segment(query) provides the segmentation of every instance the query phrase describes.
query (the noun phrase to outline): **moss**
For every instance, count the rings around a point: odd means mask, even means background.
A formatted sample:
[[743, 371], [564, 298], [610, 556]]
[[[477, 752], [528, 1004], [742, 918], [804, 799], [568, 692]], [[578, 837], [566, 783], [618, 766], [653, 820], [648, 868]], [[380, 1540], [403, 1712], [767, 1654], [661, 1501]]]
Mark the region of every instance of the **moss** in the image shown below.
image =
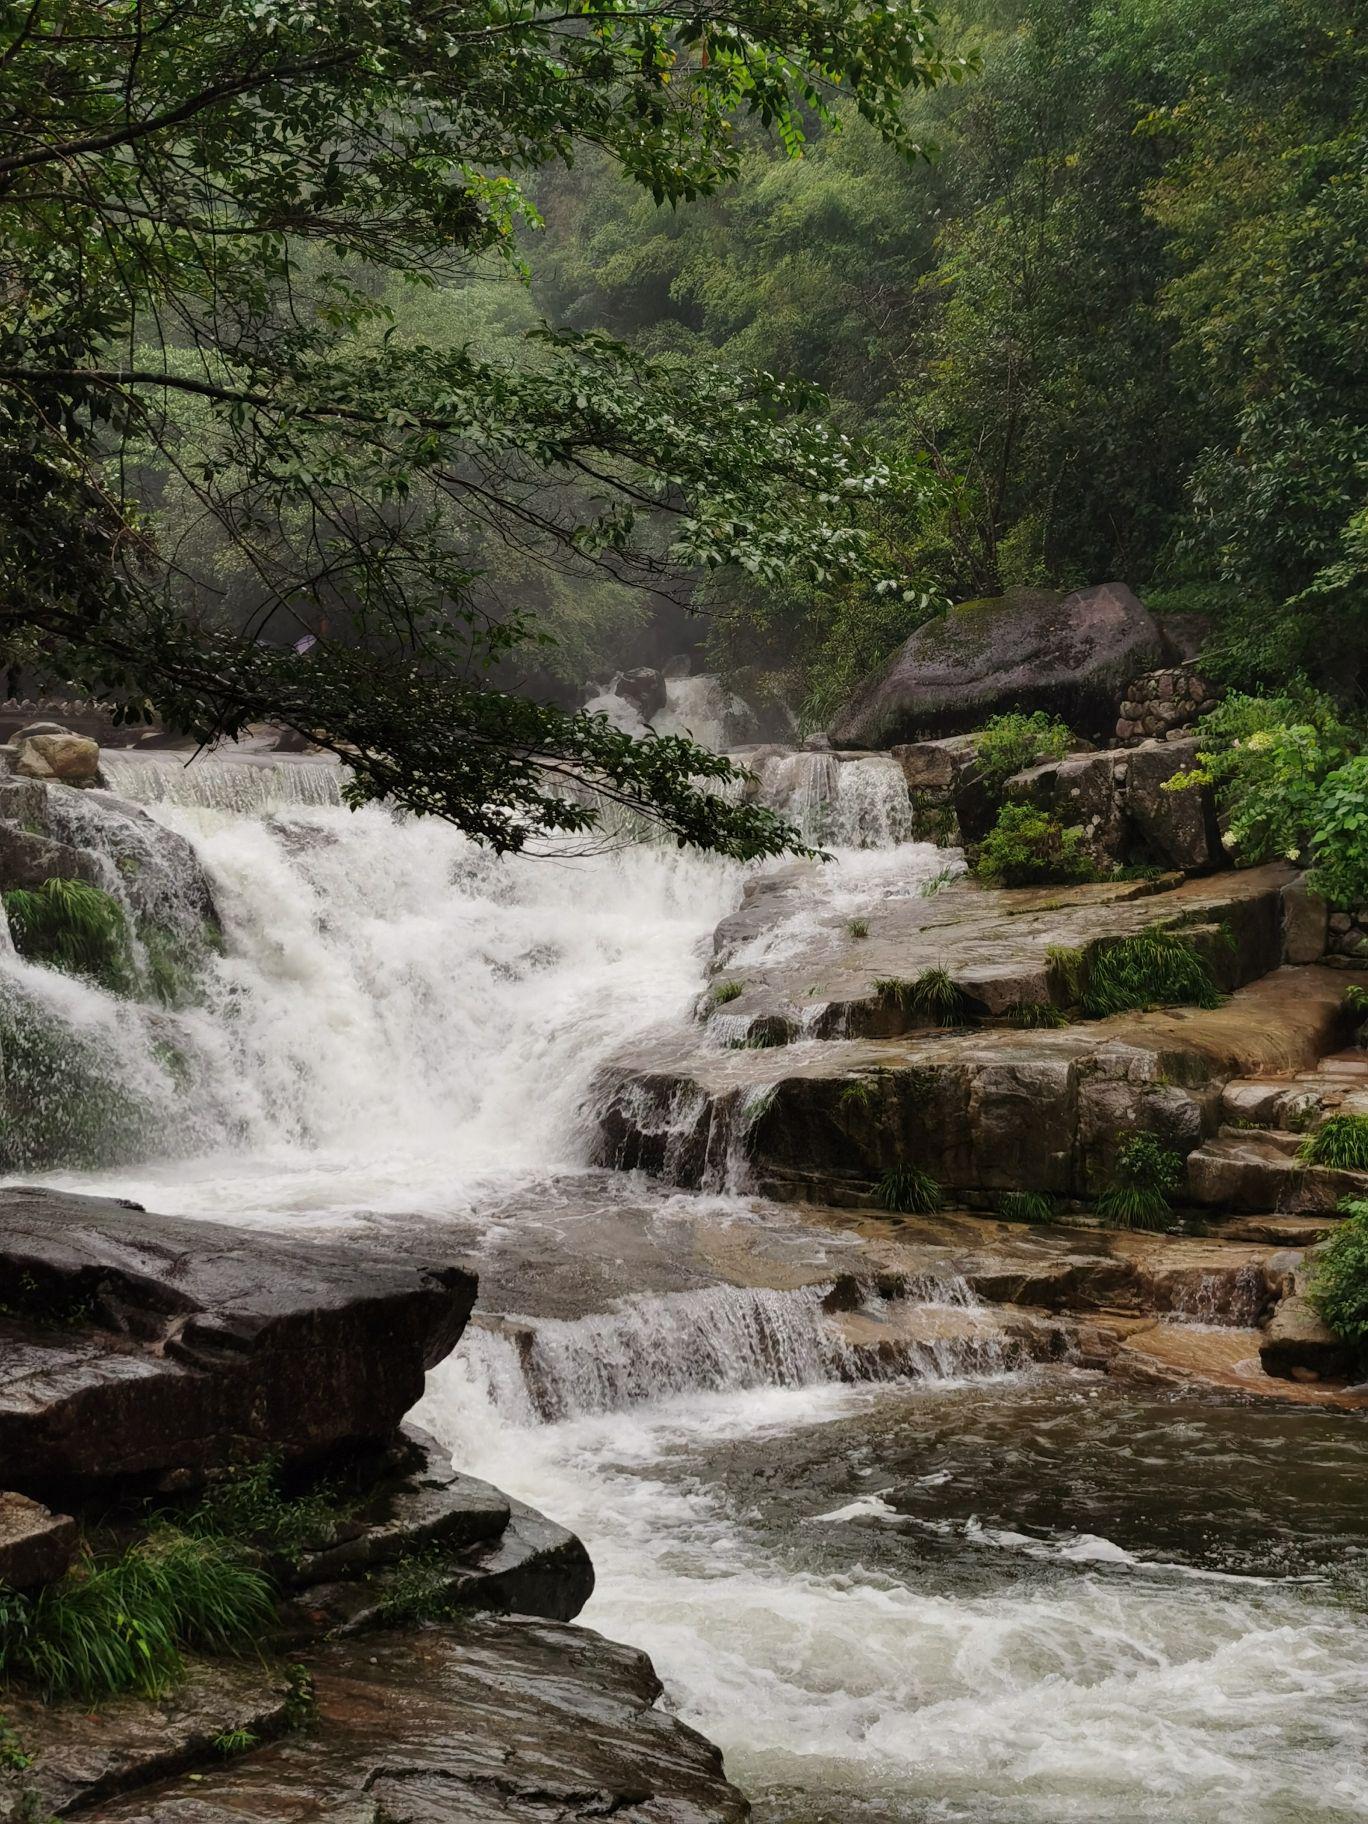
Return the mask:
[[746, 983], [736, 980], [728, 980], [714, 984], [710, 992], [711, 1003], [715, 1007], [721, 1007], [740, 997], [744, 992]]

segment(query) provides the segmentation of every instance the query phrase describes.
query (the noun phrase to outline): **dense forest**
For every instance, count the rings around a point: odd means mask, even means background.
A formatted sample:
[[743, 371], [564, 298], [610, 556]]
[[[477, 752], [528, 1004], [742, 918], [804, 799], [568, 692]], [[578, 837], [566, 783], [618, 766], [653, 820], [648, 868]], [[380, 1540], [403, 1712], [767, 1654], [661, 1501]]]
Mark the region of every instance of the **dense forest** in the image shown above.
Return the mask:
[[[810, 378], [826, 390], [845, 429], [875, 437], [921, 470], [925, 485], [878, 519], [889, 556], [917, 587], [909, 599], [866, 591], [729, 593], [706, 614], [707, 653], [744, 690], [785, 694], [817, 728], [849, 688], [932, 607], [1022, 584], [1073, 586], [1116, 575], [1141, 588], [1156, 609], [1211, 617], [1209, 663], [1232, 683], [1279, 683], [1300, 669], [1345, 683], [1357, 670], [1368, 600], [1368, 52], [1352, 0], [1256, 0], [1237, 9], [1200, 0], [991, 0], [962, 9], [953, 34], [977, 73], [909, 102], [923, 156], [907, 160], [852, 114], [838, 134], [814, 127], [800, 158], [756, 141], [747, 147], [739, 184], [719, 197], [676, 208], [658, 206], [593, 159], [544, 174], [538, 193], [547, 228], [527, 240], [533, 308], [574, 327], [600, 326], [638, 346]], [[598, 664], [609, 667], [640, 601], [603, 606]], [[489, 328], [517, 323], [518, 306], [481, 301]], [[595, 658], [579, 623], [571, 643], [575, 664]]]

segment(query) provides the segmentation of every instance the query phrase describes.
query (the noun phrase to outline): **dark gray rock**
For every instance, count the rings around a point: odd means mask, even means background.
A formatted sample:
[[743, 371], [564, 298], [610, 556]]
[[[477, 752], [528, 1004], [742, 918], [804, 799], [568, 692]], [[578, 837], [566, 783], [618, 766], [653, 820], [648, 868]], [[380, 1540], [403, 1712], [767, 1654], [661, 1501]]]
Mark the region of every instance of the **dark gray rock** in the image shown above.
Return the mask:
[[82, 881], [88, 885], [103, 885], [102, 872], [96, 859], [81, 849], [19, 824], [0, 822], [0, 892], [18, 888], [33, 890], [54, 878]]
[[377, 1824], [568, 1824], [611, 1817], [620, 1824], [743, 1824], [750, 1807], [725, 1777], [719, 1750], [656, 1705], [662, 1689], [646, 1656], [586, 1630], [546, 1622], [475, 1619], [418, 1633], [330, 1643], [310, 1659], [319, 1708], [315, 1725], [189, 1781], [175, 1780], [100, 1809], [101, 1824]]
[[620, 673], [614, 682], [617, 694], [634, 705], [644, 722], [649, 722], [665, 708], [667, 697], [666, 682], [661, 672], [649, 667], [642, 667]]
[[0, 1190], [0, 1271], [9, 1309], [0, 1326], [0, 1454], [7, 1480], [23, 1490], [180, 1470], [204, 1471], [271, 1448], [301, 1460], [390, 1436], [422, 1392], [424, 1373], [454, 1347], [474, 1302], [475, 1275], [448, 1262], [397, 1261], [377, 1244], [303, 1242], [148, 1213], [115, 1201], [27, 1188]]
[[1298, 875], [1282, 891], [1282, 912], [1284, 955], [1286, 963], [1304, 965], [1319, 962], [1325, 953], [1328, 941], [1328, 909], [1326, 901], [1311, 891], [1304, 875]]
[[73, 1517], [53, 1513], [43, 1505], [13, 1491], [0, 1491], [0, 1584], [16, 1589], [27, 1589], [57, 1580], [65, 1572], [74, 1554], [78, 1540], [78, 1529]]
[[1145, 607], [1124, 584], [1112, 582], [1063, 596], [1053, 592], [1020, 590], [999, 598], [959, 605], [915, 631], [880, 672], [865, 682], [829, 730], [835, 746], [874, 748], [975, 729], [993, 714], [1015, 709], [1045, 709], [1060, 716], [1079, 733], [1095, 740], [1111, 735], [1126, 681], [1157, 664], [1161, 651], [1158, 629]]
[[1087, 853], [1096, 866], [1105, 867], [1122, 858], [1124, 825], [1123, 805], [1126, 757], [1109, 751], [1073, 754], [1041, 763], [1014, 776], [1006, 785], [1009, 798], [1029, 802], [1048, 812], [1066, 829], [1080, 828]]
[[1125, 815], [1130, 828], [1128, 845], [1132, 851], [1160, 865], [1193, 873], [1208, 872], [1225, 864], [1210, 787], [1195, 786], [1176, 791], [1165, 790], [1166, 782], [1196, 765], [1196, 740], [1149, 742], [1126, 753]]

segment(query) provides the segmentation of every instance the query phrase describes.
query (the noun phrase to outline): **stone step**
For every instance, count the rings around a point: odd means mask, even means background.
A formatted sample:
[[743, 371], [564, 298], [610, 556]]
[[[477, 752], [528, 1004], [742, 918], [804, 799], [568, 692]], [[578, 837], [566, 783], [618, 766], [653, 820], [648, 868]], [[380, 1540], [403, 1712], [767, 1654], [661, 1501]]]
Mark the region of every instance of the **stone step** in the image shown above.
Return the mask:
[[1333, 1214], [1345, 1198], [1368, 1198], [1368, 1174], [1307, 1165], [1297, 1157], [1301, 1139], [1296, 1134], [1274, 1130], [1241, 1130], [1226, 1128], [1192, 1152], [1187, 1159], [1188, 1193], [1196, 1204], [1233, 1211]]
[[1222, 1120], [1235, 1126], [1304, 1132], [1327, 1113], [1352, 1113], [1368, 1115], [1368, 1054], [1356, 1050], [1333, 1053], [1321, 1058], [1312, 1069], [1289, 1076], [1240, 1077], [1229, 1082], [1222, 1093]]

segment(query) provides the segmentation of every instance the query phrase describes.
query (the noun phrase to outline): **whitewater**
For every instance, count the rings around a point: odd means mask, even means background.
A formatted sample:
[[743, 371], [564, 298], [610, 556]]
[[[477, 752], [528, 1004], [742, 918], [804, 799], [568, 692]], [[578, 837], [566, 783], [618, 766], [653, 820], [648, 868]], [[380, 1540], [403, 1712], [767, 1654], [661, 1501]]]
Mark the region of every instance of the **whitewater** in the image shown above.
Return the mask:
[[[722, 1287], [663, 1293], [635, 1286], [627, 1253], [618, 1294], [585, 1309], [529, 1314], [536, 1374], [508, 1336], [478, 1325], [432, 1377], [418, 1416], [458, 1461], [580, 1531], [599, 1573], [584, 1623], [649, 1650], [677, 1711], [715, 1740], [767, 1824], [1134, 1824], [1163, 1815], [1197, 1824], [1345, 1824], [1368, 1813], [1368, 1631], [1361, 1626], [1363, 1436], [1314, 1413], [1255, 1415], [1117, 1391], [1095, 1375], [1024, 1367], [1007, 1350], [941, 1358], [897, 1382], [850, 1384], [813, 1295]], [[476, 1255], [510, 1232], [527, 1255], [565, 1256], [607, 1224], [645, 1224], [659, 1249], [694, 1221], [762, 1226], [776, 1217], [738, 1181], [697, 1200], [594, 1169], [595, 1077], [642, 1034], [691, 1023], [705, 989], [712, 928], [737, 905], [747, 871], [647, 842], [601, 854], [497, 860], [444, 826], [342, 808], [331, 767], [110, 757], [111, 784], [191, 842], [212, 885], [225, 936], [201, 1005], [168, 1015], [2, 955], [0, 973], [94, 1046], [109, 1072], [157, 1110], [157, 1140], [130, 1164], [45, 1180], [197, 1216], [334, 1233], [373, 1224]], [[957, 858], [908, 838], [905, 797], [892, 763], [785, 755], [758, 767], [765, 793], [835, 853], [813, 888], [807, 916], [840, 906], [846, 892], [913, 893]]]

